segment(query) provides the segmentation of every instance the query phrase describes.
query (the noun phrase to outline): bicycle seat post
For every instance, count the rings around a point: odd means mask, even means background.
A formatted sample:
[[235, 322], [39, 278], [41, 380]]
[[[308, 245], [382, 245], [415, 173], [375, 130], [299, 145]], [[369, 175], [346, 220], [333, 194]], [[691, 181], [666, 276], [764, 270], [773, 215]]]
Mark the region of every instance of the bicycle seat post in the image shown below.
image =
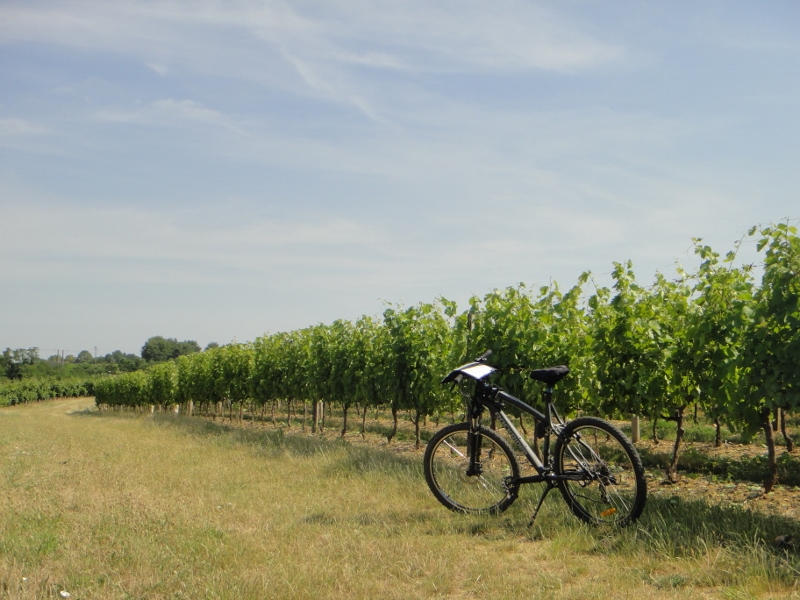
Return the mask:
[[[552, 419], [552, 405], [553, 385], [547, 384], [541, 393], [544, 406], [544, 413], [545, 419], [537, 425], [534, 436], [542, 438], [543, 444], [541, 457], [545, 464], [546, 468], [549, 468], [550, 439], [550, 435]], [[540, 506], [547, 494], [548, 489], [543, 496], [540, 502]], [[530, 524], [532, 524], [536, 514], [535, 512]]]
[[552, 399], [554, 388], [555, 387], [551, 385], [547, 385], [542, 391], [542, 399], [544, 404], [546, 419], [545, 427], [550, 427], [552, 416]]

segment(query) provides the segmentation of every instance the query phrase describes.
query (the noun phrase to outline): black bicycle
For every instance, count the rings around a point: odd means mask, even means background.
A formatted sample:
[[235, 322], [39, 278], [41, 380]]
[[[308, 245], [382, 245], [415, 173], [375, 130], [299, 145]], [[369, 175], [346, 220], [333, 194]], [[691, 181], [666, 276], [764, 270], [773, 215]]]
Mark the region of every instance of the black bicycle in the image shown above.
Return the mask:
[[[567, 366], [560, 366], [530, 371], [531, 378], [543, 383], [544, 414], [487, 381], [487, 377], [499, 370], [486, 363], [492, 351], [450, 372], [441, 382], [458, 384], [466, 402], [466, 422], [447, 426], [436, 433], [428, 443], [424, 458], [425, 477], [434, 496], [448, 509], [462, 513], [501, 513], [517, 499], [521, 484], [545, 483], [546, 487], [530, 521], [532, 525], [548, 493], [557, 487], [571, 510], [579, 519], [591, 524], [631, 525], [641, 514], [646, 502], [646, 481], [641, 459], [632, 442], [613, 424], [597, 417], [582, 417], [566, 422], [559, 415], [552, 402], [554, 386], [570, 372]], [[533, 417], [535, 421], [535, 437], [543, 442], [541, 450], [534, 451], [503, 410], [507, 405]], [[493, 430], [482, 425], [482, 418], [486, 410], [503, 426], [536, 473], [522, 476], [518, 459], [506, 439]]]

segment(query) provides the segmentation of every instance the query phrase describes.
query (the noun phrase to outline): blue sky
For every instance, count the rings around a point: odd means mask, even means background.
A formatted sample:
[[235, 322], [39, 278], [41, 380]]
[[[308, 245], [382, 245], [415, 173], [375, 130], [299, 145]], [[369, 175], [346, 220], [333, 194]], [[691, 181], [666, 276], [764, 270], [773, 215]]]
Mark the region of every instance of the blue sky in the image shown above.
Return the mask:
[[691, 237], [700, 237], [724, 253], [753, 225], [799, 217], [800, 159], [800, 4], [793, 2], [402, 1], [3, 1], [0, 11], [0, 347], [40, 347], [45, 357], [58, 349], [136, 352], [153, 335], [217, 342], [250, 341], [263, 334], [383, 312], [384, 301], [408, 305], [444, 296], [464, 306], [468, 297], [522, 282], [535, 287], [554, 280], [567, 289], [588, 269], [605, 285], [614, 261], [632, 260], [640, 282], [650, 283], [656, 271], [672, 274], [676, 260], [692, 266]]

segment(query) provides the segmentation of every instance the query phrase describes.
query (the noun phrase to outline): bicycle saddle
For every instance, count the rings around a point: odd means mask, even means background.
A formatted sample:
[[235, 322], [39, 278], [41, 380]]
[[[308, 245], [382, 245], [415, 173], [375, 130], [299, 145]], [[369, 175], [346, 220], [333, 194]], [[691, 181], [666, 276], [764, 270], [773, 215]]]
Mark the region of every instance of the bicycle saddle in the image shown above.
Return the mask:
[[530, 376], [534, 380], [542, 382], [549, 386], [552, 386], [565, 377], [570, 371], [568, 367], [563, 365], [535, 370], [531, 371]]

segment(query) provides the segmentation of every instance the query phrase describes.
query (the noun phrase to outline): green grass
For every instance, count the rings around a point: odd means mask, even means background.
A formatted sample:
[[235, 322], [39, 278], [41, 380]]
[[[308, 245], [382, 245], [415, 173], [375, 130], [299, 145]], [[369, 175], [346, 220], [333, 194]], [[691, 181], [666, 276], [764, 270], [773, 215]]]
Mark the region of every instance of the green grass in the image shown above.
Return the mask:
[[734, 508], [714, 507], [673, 498], [652, 498], [639, 524], [624, 531], [594, 529], [581, 525], [567, 510], [557, 492], [551, 494], [533, 528], [526, 527], [540, 488], [528, 486], [512, 509], [497, 517], [467, 517], [450, 513], [437, 504], [425, 486], [418, 454], [398, 455], [384, 446], [370, 447], [279, 430], [253, 430], [195, 419], [116, 413], [99, 414], [86, 409], [87, 401], [74, 400], [0, 409], [0, 598], [48, 598], [67, 590], [74, 598], [527, 598], [544, 596], [555, 598], [800, 598], [795, 582], [800, 575], [798, 555], [775, 548], [775, 535], [800, 535], [797, 522]]

